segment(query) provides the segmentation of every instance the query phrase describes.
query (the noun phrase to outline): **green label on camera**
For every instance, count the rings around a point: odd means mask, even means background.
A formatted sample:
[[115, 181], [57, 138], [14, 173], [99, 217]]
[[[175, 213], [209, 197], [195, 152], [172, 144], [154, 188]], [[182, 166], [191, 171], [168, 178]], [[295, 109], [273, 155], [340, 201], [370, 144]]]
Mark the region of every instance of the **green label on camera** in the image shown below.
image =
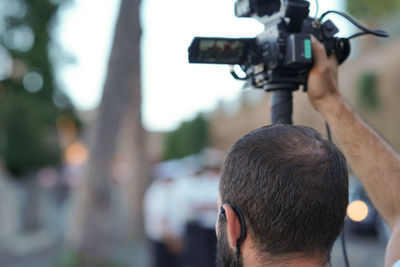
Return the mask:
[[312, 57], [312, 53], [311, 40], [309, 39], [305, 39], [307, 40], [304, 40], [305, 57], [307, 59], [311, 59]]

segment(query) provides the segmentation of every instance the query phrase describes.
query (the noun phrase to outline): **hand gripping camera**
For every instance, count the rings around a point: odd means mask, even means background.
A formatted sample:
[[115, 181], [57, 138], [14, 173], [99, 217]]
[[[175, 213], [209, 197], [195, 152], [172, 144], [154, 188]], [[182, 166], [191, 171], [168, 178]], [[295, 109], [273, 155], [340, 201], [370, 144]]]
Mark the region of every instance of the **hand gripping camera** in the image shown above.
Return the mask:
[[[265, 90], [272, 93], [271, 104], [271, 115], [272, 123], [292, 123], [292, 92], [300, 88], [307, 89], [308, 74], [313, 65], [311, 41], [311, 34], [315, 36], [325, 47], [328, 55], [335, 54], [340, 64], [348, 57], [350, 50], [349, 39], [366, 34], [371, 34], [382, 37], [389, 37], [385, 31], [367, 29], [342, 12], [334, 11], [325, 12], [320, 18], [313, 18], [309, 16], [309, 2], [302, 0], [238, 0], [235, 4], [235, 16], [240, 17], [253, 17], [265, 25], [265, 30], [255, 38], [221, 38], [195, 37], [189, 48], [189, 63], [227, 64], [231, 65], [231, 73], [235, 79], [246, 81], [245, 87], [251, 87]], [[340, 31], [331, 20], [322, 21], [328, 13], [335, 13], [344, 17], [362, 31], [347, 38], [340, 38], [334, 36]], [[233, 65], [239, 65], [246, 75], [245, 77], [239, 77], [234, 70]]]

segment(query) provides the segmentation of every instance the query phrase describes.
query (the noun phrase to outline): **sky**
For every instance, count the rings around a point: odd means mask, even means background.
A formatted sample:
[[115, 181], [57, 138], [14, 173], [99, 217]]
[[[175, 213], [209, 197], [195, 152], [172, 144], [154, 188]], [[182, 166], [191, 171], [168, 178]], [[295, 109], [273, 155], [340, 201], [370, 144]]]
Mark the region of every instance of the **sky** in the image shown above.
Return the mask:
[[[243, 83], [233, 79], [229, 71], [229, 66], [221, 65], [207, 65], [189, 64], [187, 50], [194, 36], [229, 37], [253, 37], [263, 31], [263, 25], [254, 19], [238, 18], [234, 16], [234, 0], [168, 0], [142, 0], [141, 17], [143, 30], [142, 41], [142, 79], [143, 101], [143, 120], [146, 128], [153, 131], [163, 131], [175, 129], [181, 122], [192, 118], [200, 111], [207, 112], [215, 108], [220, 101], [232, 101], [238, 97]], [[120, 0], [76, 0], [63, 8], [59, 17], [59, 25], [56, 29], [56, 40], [76, 58], [76, 63], [65, 66], [60, 70], [61, 83], [77, 108], [82, 110], [95, 108], [100, 102], [113, 33], [118, 11]], [[344, 0], [320, 1], [320, 14], [329, 9], [343, 10]], [[341, 28], [347, 29], [343, 21], [336, 17], [331, 18]], [[311, 14], [315, 14], [315, 2], [311, 1]]]

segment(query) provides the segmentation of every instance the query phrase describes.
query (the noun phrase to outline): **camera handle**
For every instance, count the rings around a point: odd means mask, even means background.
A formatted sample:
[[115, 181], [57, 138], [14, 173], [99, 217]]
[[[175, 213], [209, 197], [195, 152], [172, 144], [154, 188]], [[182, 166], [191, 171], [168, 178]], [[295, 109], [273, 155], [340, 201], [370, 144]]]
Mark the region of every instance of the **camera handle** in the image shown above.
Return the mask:
[[271, 107], [271, 124], [279, 124], [277, 123], [286, 124], [293, 124], [292, 118], [293, 108], [293, 97], [292, 95], [293, 91], [297, 90], [296, 86], [289, 84], [271, 84], [264, 88], [266, 92], [271, 92], [271, 97], [270, 101]]
[[292, 113], [293, 109], [292, 102], [292, 91], [288, 90], [280, 90], [276, 91], [273, 91], [271, 95], [271, 124], [279, 124], [277, 123], [286, 124], [293, 124], [292, 119]]

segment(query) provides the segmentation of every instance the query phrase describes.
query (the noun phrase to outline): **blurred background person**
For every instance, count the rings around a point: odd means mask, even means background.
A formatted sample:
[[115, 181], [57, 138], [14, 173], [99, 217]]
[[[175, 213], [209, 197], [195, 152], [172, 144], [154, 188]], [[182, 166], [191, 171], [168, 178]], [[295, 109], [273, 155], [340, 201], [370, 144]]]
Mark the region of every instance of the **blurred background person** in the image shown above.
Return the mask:
[[181, 256], [183, 249], [183, 240], [181, 239], [179, 227], [175, 224], [176, 220], [172, 217], [175, 213], [171, 210], [174, 208], [172, 197], [174, 193], [174, 184], [177, 177], [179, 167], [177, 161], [171, 161], [158, 164], [154, 169], [154, 180], [145, 193], [144, 202], [144, 210], [145, 228], [146, 234], [150, 241], [153, 253], [153, 267], [177, 267], [181, 266]]
[[176, 198], [176, 202], [180, 203], [181, 211], [182, 220], [185, 224], [185, 230], [184, 234], [185, 246], [183, 258], [185, 267], [208, 267], [215, 266], [215, 247], [216, 243], [215, 226], [217, 215], [217, 208], [216, 203], [218, 196], [218, 186], [219, 182], [221, 165], [223, 160], [223, 153], [213, 148], [205, 148], [197, 156], [197, 161], [198, 167], [197, 171], [185, 178], [180, 179], [177, 184]]

